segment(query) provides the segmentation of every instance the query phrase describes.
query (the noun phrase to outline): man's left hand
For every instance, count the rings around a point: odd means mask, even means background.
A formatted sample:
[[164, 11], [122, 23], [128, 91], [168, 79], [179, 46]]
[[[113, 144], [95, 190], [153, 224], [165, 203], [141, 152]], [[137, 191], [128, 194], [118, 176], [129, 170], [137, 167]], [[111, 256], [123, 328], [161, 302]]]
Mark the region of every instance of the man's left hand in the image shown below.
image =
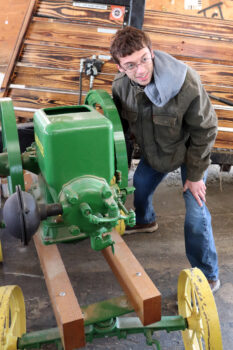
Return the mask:
[[189, 189], [196, 200], [200, 207], [202, 207], [202, 201], [206, 202], [206, 186], [203, 180], [197, 181], [198, 182], [193, 182], [189, 180], [186, 180], [186, 181], [183, 188], [183, 192], [185, 192]]

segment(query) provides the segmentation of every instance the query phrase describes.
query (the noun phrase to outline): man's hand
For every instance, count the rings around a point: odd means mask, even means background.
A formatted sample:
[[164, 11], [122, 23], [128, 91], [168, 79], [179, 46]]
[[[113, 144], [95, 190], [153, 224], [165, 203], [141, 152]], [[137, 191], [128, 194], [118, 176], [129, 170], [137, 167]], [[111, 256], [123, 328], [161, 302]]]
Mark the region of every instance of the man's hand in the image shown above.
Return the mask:
[[196, 200], [200, 207], [202, 207], [203, 204], [202, 204], [201, 200], [205, 202], [206, 202], [206, 196], [205, 198], [206, 192], [206, 186], [203, 180], [197, 181], [198, 182], [194, 182], [187, 180], [186, 181], [183, 188], [183, 192], [184, 192], [188, 189], [189, 189]]

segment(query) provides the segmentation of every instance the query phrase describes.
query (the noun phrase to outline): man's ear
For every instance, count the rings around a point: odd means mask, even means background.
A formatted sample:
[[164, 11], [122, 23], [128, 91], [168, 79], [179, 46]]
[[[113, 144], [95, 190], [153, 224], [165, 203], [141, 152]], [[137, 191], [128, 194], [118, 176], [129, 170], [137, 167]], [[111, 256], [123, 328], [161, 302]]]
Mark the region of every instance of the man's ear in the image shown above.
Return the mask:
[[154, 58], [154, 53], [152, 49], [150, 49], [151, 57]]
[[124, 72], [124, 70], [121, 66], [117, 64], [117, 67], [120, 72]]

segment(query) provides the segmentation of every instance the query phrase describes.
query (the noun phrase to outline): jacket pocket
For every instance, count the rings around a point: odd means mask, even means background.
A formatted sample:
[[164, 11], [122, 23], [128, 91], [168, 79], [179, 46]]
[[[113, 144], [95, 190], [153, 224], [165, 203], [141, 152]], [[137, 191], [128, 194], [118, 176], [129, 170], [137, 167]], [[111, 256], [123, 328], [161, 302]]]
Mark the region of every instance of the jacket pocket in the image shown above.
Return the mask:
[[170, 127], [175, 127], [176, 125], [177, 117], [176, 115], [172, 116], [174, 115], [153, 115], [153, 123], [156, 125], [158, 125]]
[[184, 129], [183, 129], [181, 124], [180, 124], [178, 116], [174, 114], [175, 115], [153, 115], [153, 127], [154, 137], [156, 141], [161, 147], [162, 148], [167, 149], [165, 148], [172, 150], [173, 147], [179, 143], [184, 143], [185, 133]]

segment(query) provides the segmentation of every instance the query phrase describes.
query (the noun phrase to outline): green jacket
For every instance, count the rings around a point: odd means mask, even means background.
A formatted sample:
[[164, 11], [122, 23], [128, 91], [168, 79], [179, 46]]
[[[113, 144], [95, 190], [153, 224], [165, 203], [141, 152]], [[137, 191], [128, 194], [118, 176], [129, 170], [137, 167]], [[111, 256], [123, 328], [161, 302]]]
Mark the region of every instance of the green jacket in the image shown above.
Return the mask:
[[210, 163], [210, 157], [211, 149], [215, 141], [217, 130], [217, 118], [208, 96], [200, 80], [199, 76], [195, 71], [188, 67], [184, 82], [179, 92], [162, 107], [157, 106], [151, 102], [145, 93], [144, 89], [129, 79], [126, 74], [122, 73], [117, 74], [112, 87], [113, 97], [121, 117], [128, 121], [132, 135], [134, 135], [144, 157], [153, 169], [162, 172], [169, 172], [178, 168], [181, 164], [185, 163], [187, 167], [187, 178], [191, 181], [198, 181], [203, 178], [204, 173]]

